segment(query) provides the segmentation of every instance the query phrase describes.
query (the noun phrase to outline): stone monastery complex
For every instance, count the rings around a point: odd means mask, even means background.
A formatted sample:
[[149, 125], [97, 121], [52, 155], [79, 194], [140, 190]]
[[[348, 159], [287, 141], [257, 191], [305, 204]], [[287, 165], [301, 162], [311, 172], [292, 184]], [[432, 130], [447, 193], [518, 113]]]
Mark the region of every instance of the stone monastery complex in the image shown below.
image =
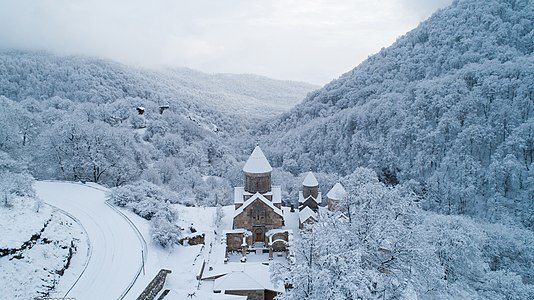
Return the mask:
[[[282, 207], [281, 186], [272, 185], [272, 168], [260, 147], [256, 146], [243, 168], [244, 176], [244, 187], [234, 187], [234, 202], [235, 210], [233, 218], [233, 229], [226, 232], [226, 254], [238, 252], [246, 259], [247, 254], [251, 252], [260, 253], [268, 253], [271, 260], [274, 252], [285, 252], [286, 256], [289, 255], [294, 231], [286, 225], [286, 221]], [[310, 170], [304, 179], [302, 189], [299, 193], [298, 206], [299, 228], [303, 228], [305, 223], [312, 223], [318, 219], [319, 208], [323, 202], [322, 196], [319, 190], [319, 183], [314, 175]], [[327, 194], [328, 209], [333, 210], [346, 195], [346, 191], [341, 184], [337, 183]]]
[[298, 210], [282, 206], [281, 187], [272, 184], [272, 168], [260, 147], [256, 146], [243, 167], [244, 179], [244, 186], [234, 188], [234, 209], [232, 217], [232, 228], [224, 232], [221, 246], [225, 247], [223, 264], [210, 265], [201, 275], [201, 279], [209, 283], [213, 292], [217, 294], [231, 295], [244, 298], [231, 298], [235, 299], [262, 300], [272, 300], [279, 294], [284, 292], [285, 288], [282, 283], [273, 283], [270, 278], [269, 261], [274, 259], [283, 263], [290, 263], [294, 261], [292, 245], [294, 240], [302, 234], [306, 234], [305, 225], [317, 221], [320, 214], [330, 210], [334, 210], [341, 200], [346, 197], [346, 190], [338, 183], [328, 192], [325, 202], [319, 189], [319, 183], [312, 172], [307, 172], [298, 197]]

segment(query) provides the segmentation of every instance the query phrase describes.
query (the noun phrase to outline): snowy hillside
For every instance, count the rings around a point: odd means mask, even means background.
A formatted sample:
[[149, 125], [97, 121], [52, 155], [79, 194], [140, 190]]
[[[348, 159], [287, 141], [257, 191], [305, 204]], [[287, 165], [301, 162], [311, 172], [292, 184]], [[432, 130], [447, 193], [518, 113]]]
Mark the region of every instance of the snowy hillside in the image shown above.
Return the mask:
[[77, 102], [86, 102], [96, 104], [109, 104], [122, 99], [128, 99], [135, 105], [170, 105], [172, 109], [184, 115], [190, 113], [202, 116], [226, 131], [231, 131], [231, 127], [248, 126], [245, 122], [236, 122], [234, 118], [228, 119], [224, 114], [239, 116], [241, 120], [258, 120], [268, 118], [288, 110], [303, 99], [305, 95], [318, 87], [307, 83], [276, 80], [256, 75], [208, 74], [188, 69], [151, 70], [136, 68], [109, 61], [93, 58], [70, 56], [57, 56], [38, 52], [4, 51], [0, 53], [0, 95], [18, 101], [30, 98], [41, 100], [51, 98], [55, 96]]
[[461, 0], [438, 12], [389, 47], [372, 56], [360, 65], [306, 98], [304, 102], [274, 122], [266, 123], [257, 130], [257, 134], [271, 148], [266, 149], [276, 165], [289, 171], [295, 162], [301, 172], [311, 169], [348, 175], [357, 167], [364, 166], [376, 170], [384, 182], [393, 185], [411, 180], [412, 189], [425, 198], [424, 207], [446, 214], [465, 214], [481, 217], [487, 220], [522, 224], [532, 229], [534, 212], [532, 197], [534, 190], [534, 70], [534, 5], [529, 1], [497, 1]]
[[286, 112], [302, 101], [306, 94], [320, 87], [300, 82], [275, 80], [261, 76], [249, 74], [208, 74], [188, 69], [172, 69], [161, 72], [170, 78], [169, 84], [173, 86], [183, 86], [200, 91], [201, 101], [207, 105], [211, 105], [219, 111], [238, 116], [247, 120], [262, 120], [271, 118], [281, 113]]
[[[34, 52], [4, 51], [0, 53], [0, 124], [5, 128], [0, 134], [0, 150], [13, 159], [27, 164], [33, 175], [41, 179], [86, 180], [116, 186], [142, 179], [157, 184], [167, 185], [182, 193], [182, 198], [196, 202], [194, 193], [206, 188], [201, 176], [208, 175], [221, 176], [236, 166], [235, 151], [228, 148], [225, 142], [229, 136], [235, 136], [261, 119], [268, 118], [287, 110], [304, 97], [314, 86], [302, 83], [274, 80], [254, 75], [206, 74], [186, 69], [155, 71], [139, 69], [103, 60], [81, 57], [66, 57]], [[137, 108], [143, 108], [144, 114], [140, 115]]]

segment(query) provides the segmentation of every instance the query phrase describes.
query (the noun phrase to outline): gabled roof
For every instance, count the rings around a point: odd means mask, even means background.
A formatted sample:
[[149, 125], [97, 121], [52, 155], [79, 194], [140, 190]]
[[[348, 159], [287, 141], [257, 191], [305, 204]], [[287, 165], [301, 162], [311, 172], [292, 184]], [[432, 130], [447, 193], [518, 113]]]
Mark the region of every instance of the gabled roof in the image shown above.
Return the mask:
[[279, 186], [273, 186], [271, 187], [272, 193], [272, 202], [276, 204], [282, 202], [281, 199], [281, 187]]
[[192, 299], [215, 300], [246, 300], [248, 296], [243, 296], [227, 294], [216, 293], [212, 293], [205, 291], [195, 289], [193, 290], [182, 290], [170, 289], [170, 291], [167, 298], [176, 299], [191, 299], [190, 295], [194, 295]]
[[305, 202], [310, 198], [318, 204], [320, 204], [322, 201], [322, 193], [320, 192], [318, 192], [318, 196], [319, 197], [315, 198], [311, 195], [310, 195], [306, 198], [303, 197], [303, 192], [301, 191], [299, 191], [299, 203], [301, 204]]
[[303, 186], [310, 187], [317, 187], [319, 184], [316, 178], [312, 172], [310, 172], [312, 171], [308, 172], [303, 182]]
[[243, 205], [241, 206], [235, 211], [234, 218], [243, 212], [245, 208], [249, 206], [255, 201], [261, 201], [270, 207], [274, 212], [283, 217], [283, 213], [281, 209], [277, 208], [274, 204], [262, 195], [259, 193], [255, 193], [253, 196], [243, 203]]
[[267, 173], [272, 171], [272, 168], [265, 156], [263, 152], [259, 146], [256, 146], [244, 166], [243, 171], [247, 173], [251, 173], [255, 174], [262, 173]]
[[245, 202], [244, 201], [244, 194], [245, 192], [244, 187], [234, 187], [234, 203], [236, 204]]
[[317, 221], [317, 215], [310, 207], [306, 206], [303, 210], [299, 212], [299, 219], [300, 223], [303, 223], [309, 219], [312, 218], [316, 221]]
[[[244, 201], [245, 196], [251, 196], [252, 194], [244, 190], [244, 187], [234, 187], [234, 204], [242, 204]], [[264, 194], [262, 195], [268, 195], [272, 196], [272, 202], [275, 204], [282, 203], [281, 194], [281, 187], [279, 186], [271, 186], [271, 191]]]
[[327, 197], [333, 200], [341, 200], [348, 195], [344, 187], [338, 181], [333, 187], [327, 194]]
[[247, 290], [269, 290], [279, 292], [284, 292], [284, 288], [280, 284], [276, 284], [272, 282], [270, 277], [269, 266], [261, 264], [251, 264], [247, 263], [246, 265], [240, 264], [241, 270], [234, 270], [219, 278], [215, 279], [213, 290], [218, 291]]

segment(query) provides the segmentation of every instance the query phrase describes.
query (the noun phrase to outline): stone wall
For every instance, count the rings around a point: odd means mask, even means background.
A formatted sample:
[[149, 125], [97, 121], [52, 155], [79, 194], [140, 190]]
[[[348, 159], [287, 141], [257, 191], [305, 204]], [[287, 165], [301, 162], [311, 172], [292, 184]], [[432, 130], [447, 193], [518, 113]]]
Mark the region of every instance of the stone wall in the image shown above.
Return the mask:
[[330, 211], [334, 211], [337, 207], [339, 205], [339, 201], [337, 200], [333, 200], [335, 199], [328, 198], [328, 208]]
[[193, 245], [204, 244], [205, 242], [205, 234], [203, 233], [201, 234], [193, 235], [189, 236], [179, 239], [179, 244], [184, 245]]
[[163, 288], [167, 275], [172, 271], [164, 269], [161, 269], [155, 277], [148, 285], [145, 289], [137, 299], [138, 300], [153, 300], [161, 290]]
[[240, 251], [242, 247], [243, 239], [243, 233], [227, 233], [226, 236], [227, 252], [230, 251]]
[[[274, 242], [274, 241], [279, 240], [283, 240], [287, 242], [288, 242], [288, 232], [286, 231], [284, 232], [280, 232], [273, 235], [271, 240]], [[273, 251], [285, 251], [287, 250], [287, 246], [285, 243], [281, 242], [277, 242], [272, 245]]]
[[260, 200], [258, 199], [248, 206], [244, 210], [241, 214], [237, 215], [234, 219], [234, 228], [244, 228], [252, 232], [254, 226], [265, 226], [265, 230], [270, 230], [275, 228], [279, 228], [283, 226], [283, 217], [274, 212], [272, 208]]
[[273, 235], [272, 240], [274, 241], [280, 239], [287, 241], [288, 241], [288, 232], [286, 231], [282, 232], [280, 232]]
[[318, 210], [318, 206], [314, 199], [309, 198], [303, 203], [302, 204], [300, 208], [299, 206], [299, 210], [301, 210], [305, 207], [307, 206], [311, 208], [312, 210], [316, 212]]
[[266, 193], [271, 190], [271, 173], [270, 172], [266, 173], [257, 174], [247, 173], [244, 174], [245, 178], [245, 185], [244, 189], [248, 192], [254, 194], [258, 192], [262, 194]]
[[303, 186], [303, 196], [305, 200], [310, 195], [317, 199], [318, 195], [318, 187], [311, 187]]
[[265, 291], [263, 290], [249, 290], [251, 291], [245, 290], [229, 290], [225, 291], [225, 294], [230, 294], [234, 295], [247, 296], [247, 300], [264, 300], [265, 298]]

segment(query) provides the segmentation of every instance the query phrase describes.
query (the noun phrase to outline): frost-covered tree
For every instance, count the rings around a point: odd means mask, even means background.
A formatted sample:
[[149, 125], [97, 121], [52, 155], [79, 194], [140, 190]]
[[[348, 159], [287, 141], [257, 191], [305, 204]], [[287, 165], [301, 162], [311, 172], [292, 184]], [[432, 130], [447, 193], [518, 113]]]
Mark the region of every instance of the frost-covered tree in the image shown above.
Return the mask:
[[[462, 298], [498, 298], [525, 299], [534, 296], [530, 267], [534, 262], [531, 251], [525, 249], [532, 241], [534, 234], [528, 230], [518, 231], [502, 225], [479, 224], [465, 217], [441, 215], [421, 210], [418, 204], [420, 199], [403, 187], [388, 187], [381, 183], [372, 170], [360, 168], [343, 180], [349, 194], [344, 205], [351, 207], [328, 214], [323, 213], [318, 222], [301, 232], [301, 238], [292, 248], [295, 255], [295, 264], [285, 267], [276, 265], [273, 269], [275, 279], [284, 281], [293, 287], [279, 299], [397, 299], [420, 298], [439, 299]], [[507, 254], [502, 253], [509, 247], [516, 249]], [[526, 251], [524, 255], [516, 251]], [[517, 235], [525, 235], [522, 239]]]

